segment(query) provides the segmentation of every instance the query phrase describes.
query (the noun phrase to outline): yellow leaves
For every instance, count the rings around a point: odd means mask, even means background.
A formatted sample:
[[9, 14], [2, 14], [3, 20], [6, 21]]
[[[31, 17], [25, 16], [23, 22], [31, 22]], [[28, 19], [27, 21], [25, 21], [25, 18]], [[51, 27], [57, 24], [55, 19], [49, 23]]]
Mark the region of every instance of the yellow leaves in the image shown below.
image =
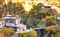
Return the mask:
[[57, 27], [53, 25], [52, 27], [51, 25], [51, 30], [56, 30]]
[[54, 16], [45, 16], [47, 17], [44, 19], [48, 20], [46, 19], [50, 19]]
[[32, 5], [26, 2], [25, 4], [22, 4], [24, 8], [28, 13], [33, 7]]
[[54, 26], [49, 26], [45, 29], [48, 31], [52, 30], [56, 30], [57, 27], [53, 25]]
[[27, 37], [27, 33], [25, 33], [24, 32], [23, 37]]
[[13, 31], [13, 29], [11, 28], [7, 28], [3, 30], [8, 33], [12, 33]]
[[13, 32], [13, 29], [11, 28], [6, 28], [3, 30], [5, 37], [10, 37], [12, 32]]
[[46, 20], [47, 19], [51, 18], [51, 16], [46, 16]]
[[49, 8], [44, 8], [43, 10], [45, 13], [50, 12], [51, 9]]
[[56, 17], [54, 16], [47, 16], [41, 20], [44, 22], [46, 22], [48, 19], [52, 21], [53, 24], [56, 24]]
[[59, 14], [60, 12], [60, 8], [57, 7], [56, 9]]
[[55, 18], [55, 16], [46, 16], [46, 19], [50, 19]]
[[52, 9], [55, 9], [59, 14], [60, 12], [60, 8], [56, 6], [52, 6]]
[[52, 20], [53, 25], [54, 24], [56, 24], [56, 17], [54, 16], [46, 16], [46, 18], [41, 20], [46, 22], [48, 19]]
[[27, 33], [18, 33], [18, 37], [19, 36], [23, 35], [21, 36], [26, 37], [29, 36], [27, 34], [29, 33], [25, 32]]
[[13, 28], [8, 28], [7, 31], [9, 32], [13, 32]]
[[6, 28], [1, 30], [0, 31], [0, 36], [3, 37], [10, 37], [12, 32], [13, 32], [13, 29], [11, 28]]
[[48, 26], [45, 30], [49, 31], [50, 29], [51, 31], [51, 26]]
[[34, 37], [37, 37], [37, 32], [33, 30], [29, 33]]
[[33, 37], [37, 37], [37, 32], [33, 30], [27, 33], [19, 33], [19, 35], [23, 35], [23, 37], [27, 37], [28, 36]]

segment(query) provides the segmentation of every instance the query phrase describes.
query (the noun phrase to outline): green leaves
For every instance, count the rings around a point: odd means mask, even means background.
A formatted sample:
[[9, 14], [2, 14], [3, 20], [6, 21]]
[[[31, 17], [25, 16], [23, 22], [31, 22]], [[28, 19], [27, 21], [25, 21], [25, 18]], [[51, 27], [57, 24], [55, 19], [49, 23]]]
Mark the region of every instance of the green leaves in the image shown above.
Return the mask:
[[35, 22], [36, 25], [40, 23], [42, 21], [40, 19], [36, 19]]

